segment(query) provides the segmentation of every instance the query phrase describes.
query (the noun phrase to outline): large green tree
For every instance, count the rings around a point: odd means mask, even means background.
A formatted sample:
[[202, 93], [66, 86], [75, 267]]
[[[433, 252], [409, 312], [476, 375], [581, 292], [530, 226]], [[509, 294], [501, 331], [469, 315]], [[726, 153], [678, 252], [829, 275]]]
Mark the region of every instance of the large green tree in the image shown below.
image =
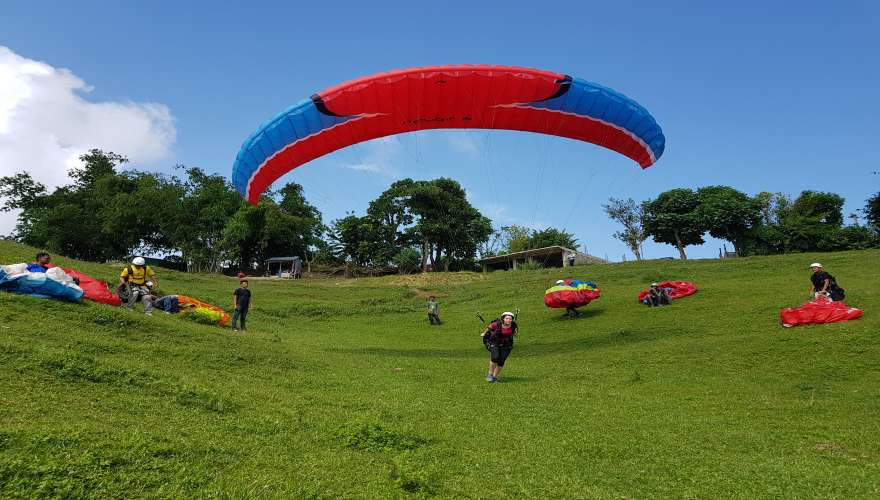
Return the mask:
[[710, 186], [698, 189], [699, 204], [697, 211], [710, 235], [731, 242], [738, 255], [746, 255], [746, 239], [753, 228], [760, 222], [762, 214], [762, 206], [760, 202], [733, 188], [726, 186]]
[[641, 249], [643, 243], [648, 237], [642, 222], [644, 209], [644, 204], [638, 204], [631, 198], [624, 200], [611, 197], [608, 204], [603, 205], [604, 210], [609, 217], [623, 226], [624, 230], [615, 232], [613, 236], [617, 239], [625, 243], [635, 256], [637, 260], [642, 260]]
[[555, 228], [549, 227], [541, 230], [534, 230], [529, 239], [529, 244], [530, 248], [542, 248], [552, 246], [561, 246], [570, 249], [577, 249], [577, 240], [573, 234]]
[[867, 200], [864, 208], [862, 211], [868, 223], [875, 231], [880, 232], [880, 191]]
[[646, 203], [643, 221], [646, 233], [652, 237], [655, 242], [674, 245], [678, 249], [681, 259], [687, 259], [685, 251], [686, 246], [705, 243], [702, 237], [706, 230], [703, 219], [698, 209], [700, 204], [700, 197], [695, 191], [685, 188], [678, 188], [661, 193], [657, 198]]
[[25, 172], [0, 179], [0, 194], [6, 199], [3, 208], [21, 210], [16, 228], [15, 237], [22, 242], [80, 259], [99, 261], [124, 258], [135, 250], [160, 250], [170, 247], [171, 243], [161, 229], [162, 219], [174, 205], [177, 192], [173, 181], [158, 175], [134, 171], [117, 172], [117, 168], [129, 161], [123, 156], [94, 149], [79, 157], [82, 163], [68, 172], [74, 183], [57, 188], [50, 193]]
[[186, 178], [182, 183], [182, 191], [178, 207], [173, 216], [164, 220], [163, 229], [177, 248], [190, 271], [203, 272], [208, 271], [215, 272], [220, 270], [229, 248], [222, 244], [227, 223], [245, 203], [223, 176], [206, 174], [202, 169], [179, 167], [185, 170]]
[[505, 248], [507, 253], [513, 253], [527, 250], [531, 248], [531, 234], [532, 230], [527, 227], [513, 224], [509, 226], [502, 227], [502, 231], [505, 242]]

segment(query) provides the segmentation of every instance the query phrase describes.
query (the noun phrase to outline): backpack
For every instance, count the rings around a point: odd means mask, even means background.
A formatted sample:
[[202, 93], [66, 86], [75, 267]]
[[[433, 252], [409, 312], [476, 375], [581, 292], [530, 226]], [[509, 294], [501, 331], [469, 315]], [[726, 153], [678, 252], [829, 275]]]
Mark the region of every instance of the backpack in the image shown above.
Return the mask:
[[[488, 333], [482, 337], [483, 344], [484, 344], [487, 350], [489, 350], [491, 346], [496, 345], [495, 341], [499, 335], [502, 323], [501, 318], [497, 318], [489, 322], [489, 326], [493, 323], [497, 324], [499, 329], [494, 330], [490, 327]], [[516, 321], [512, 321], [511, 326], [513, 329], [515, 335], [518, 330], [518, 327]], [[511, 347], [514, 340], [511, 337]]]

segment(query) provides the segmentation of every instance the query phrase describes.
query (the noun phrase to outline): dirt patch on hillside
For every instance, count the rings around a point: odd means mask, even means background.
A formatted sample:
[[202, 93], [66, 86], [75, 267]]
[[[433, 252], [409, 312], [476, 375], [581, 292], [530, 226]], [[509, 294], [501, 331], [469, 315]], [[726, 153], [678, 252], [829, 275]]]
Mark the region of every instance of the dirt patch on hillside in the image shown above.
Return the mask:
[[464, 272], [452, 272], [450, 273], [427, 273], [408, 275], [402, 275], [392, 278], [389, 282], [394, 285], [401, 285], [413, 287], [425, 287], [464, 284], [486, 280], [486, 276], [482, 273]]

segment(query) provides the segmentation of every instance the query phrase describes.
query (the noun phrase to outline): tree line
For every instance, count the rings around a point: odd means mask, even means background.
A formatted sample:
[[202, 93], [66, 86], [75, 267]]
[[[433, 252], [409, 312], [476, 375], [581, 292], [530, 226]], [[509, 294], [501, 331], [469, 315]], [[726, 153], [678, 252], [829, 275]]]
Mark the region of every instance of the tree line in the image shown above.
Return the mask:
[[[163, 255], [195, 272], [257, 271], [268, 257], [297, 255], [310, 267], [313, 263], [353, 272], [364, 268], [403, 272], [473, 270], [478, 258], [556, 245], [577, 250], [575, 235], [550, 227], [538, 230], [516, 225], [494, 229], [491, 221], [470, 204], [461, 185], [453, 179], [414, 180], [405, 179], [394, 182], [369, 205], [363, 217], [352, 213], [324, 225], [321, 213], [306, 200], [301, 185], [289, 182], [276, 191], [268, 191], [255, 206], [244, 201], [225, 178], [179, 164], [172, 176], [122, 168], [129, 161], [122, 155], [95, 149], [81, 156], [82, 165], [69, 171], [71, 183], [49, 190], [25, 172], [0, 178], [0, 211], [20, 210], [14, 236], [20, 242], [83, 260], [102, 261], [122, 260], [132, 255]], [[794, 199], [782, 193], [760, 193], [751, 197], [725, 185], [696, 189], [673, 189], [641, 203], [611, 198], [603, 209], [624, 228], [614, 234], [641, 260], [641, 244], [648, 238], [675, 246], [686, 259], [685, 247], [703, 243], [705, 234], [730, 241], [739, 255], [856, 249], [880, 246], [880, 193], [870, 198], [862, 212], [866, 225], [851, 213], [852, 223], [844, 225], [843, 198], [833, 193], [805, 191]]]
[[321, 246], [324, 229], [319, 211], [305, 200], [301, 186], [291, 182], [276, 192], [269, 192], [256, 205], [246, 204], [222, 176], [210, 175], [198, 168], [177, 167], [178, 175], [164, 175], [120, 168], [129, 161], [124, 156], [95, 149], [81, 156], [82, 165], [67, 172], [73, 182], [50, 191], [26, 172], [0, 178], [0, 211], [21, 210], [13, 237], [20, 242], [80, 259], [102, 262], [125, 259], [134, 254], [165, 255], [186, 265], [189, 271], [215, 272], [227, 269], [255, 269], [269, 256], [290, 255], [310, 256]]
[[[704, 243], [704, 235], [730, 241], [739, 256], [816, 251], [834, 251], [880, 247], [880, 192], [871, 197], [859, 214], [849, 214], [850, 224], [844, 225], [843, 206], [845, 199], [834, 193], [811, 191], [803, 191], [795, 200], [783, 193], [762, 192], [751, 197], [729, 186], [710, 186], [697, 189], [678, 188], [661, 193], [657, 198], [638, 203], [631, 199], [626, 200], [611, 198], [604, 208], [609, 217], [622, 225], [623, 229], [615, 233], [614, 237], [626, 244], [638, 260], [642, 259], [641, 244], [650, 237], [656, 242], [673, 245], [679, 252], [680, 258], [687, 259], [685, 247]], [[866, 224], [859, 223], [863, 217]]]

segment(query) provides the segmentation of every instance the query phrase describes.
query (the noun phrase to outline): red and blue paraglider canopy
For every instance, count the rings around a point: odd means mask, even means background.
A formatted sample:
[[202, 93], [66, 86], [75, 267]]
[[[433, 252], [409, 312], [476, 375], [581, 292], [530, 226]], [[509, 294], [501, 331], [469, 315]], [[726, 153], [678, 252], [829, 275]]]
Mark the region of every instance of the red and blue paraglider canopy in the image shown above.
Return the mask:
[[240, 194], [252, 203], [279, 177], [305, 163], [347, 146], [385, 136], [428, 129], [455, 128], [505, 129], [548, 134], [589, 142], [619, 152], [646, 168], [659, 159], [665, 149], [665, 138], [660, 127], [646, 109], [628, 97], [601, 85], [555, 72], [515, 67], [484, 65], [455, 65], [404, 69], [364, 77], [320, 92], [282, 112], [263, 125], [246, 140], [236, 158], [233, 168], [233, 183]]

